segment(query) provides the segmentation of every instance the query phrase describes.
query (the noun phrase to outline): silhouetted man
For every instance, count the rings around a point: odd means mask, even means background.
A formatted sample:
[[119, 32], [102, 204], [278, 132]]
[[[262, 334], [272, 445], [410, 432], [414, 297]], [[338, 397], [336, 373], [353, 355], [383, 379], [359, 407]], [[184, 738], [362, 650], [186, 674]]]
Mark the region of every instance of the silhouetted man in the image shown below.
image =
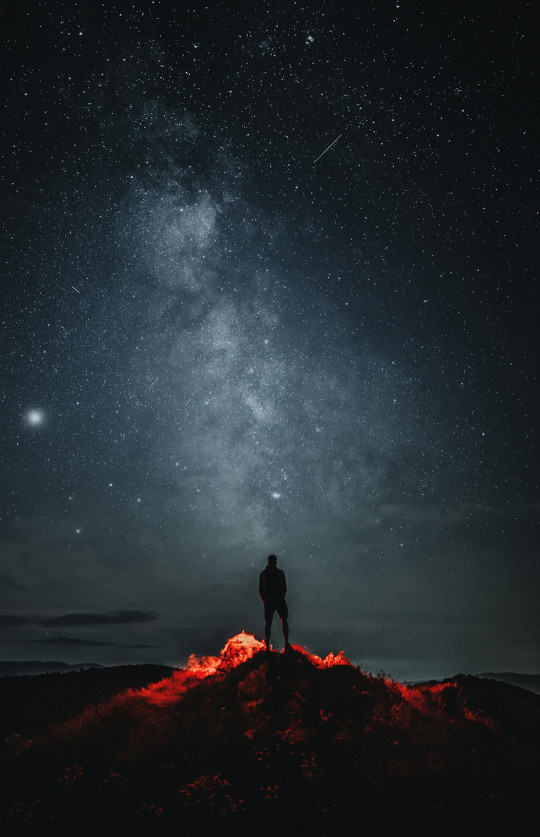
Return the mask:
[[267, 567], [261, 572], [259, 579], [259, 594], [264, 604], [265, 624], [265, 633], [266, 651], [270, 650], [270, 641], [271, 629], [274, 612], [277, 611], [281, 619], [285, 648], [289, 647], [288, 638], [289, 634], [288, 621], [288, 610], [285, 597], [287, 591], [286, 580], [284, 572], [277, 568], [277, 559], [275, 555], [269, 555]]

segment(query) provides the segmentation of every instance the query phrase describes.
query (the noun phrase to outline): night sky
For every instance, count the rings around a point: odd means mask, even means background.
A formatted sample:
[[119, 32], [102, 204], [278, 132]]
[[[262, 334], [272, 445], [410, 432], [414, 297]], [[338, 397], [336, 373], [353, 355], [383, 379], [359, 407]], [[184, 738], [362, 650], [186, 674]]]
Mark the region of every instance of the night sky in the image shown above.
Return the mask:
[[291, 640], [319, 654], [341, 650], [366, 669], [410, 680], [472, 671], [540, 671], [537, 426], [538, 120], [538, 16], [535, 4], [523, 2], [299, 2], [280, 0], [247, 3], [61, 2], [3, 3], [1, 377], [0, 658], [184, 664], [189, 653], [217, 653], [228, 637], [244, 629], [262, 638], [264, 626], [257, 579], [271, 551], [288, 577]]

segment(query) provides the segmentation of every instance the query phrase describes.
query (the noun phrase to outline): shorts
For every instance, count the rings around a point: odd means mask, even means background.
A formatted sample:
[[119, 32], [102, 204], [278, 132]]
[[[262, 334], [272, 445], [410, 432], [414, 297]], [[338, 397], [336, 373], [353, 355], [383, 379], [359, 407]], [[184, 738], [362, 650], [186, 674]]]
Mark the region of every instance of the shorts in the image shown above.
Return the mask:
[[281, 619], [284, 619], [288, 617], [288, 608], [284, 598], [280, 598], [276, 599], [269, 599], [264, 602], [264, 612], [266, 620], [272, 619], [274, 612], [277, 611]]

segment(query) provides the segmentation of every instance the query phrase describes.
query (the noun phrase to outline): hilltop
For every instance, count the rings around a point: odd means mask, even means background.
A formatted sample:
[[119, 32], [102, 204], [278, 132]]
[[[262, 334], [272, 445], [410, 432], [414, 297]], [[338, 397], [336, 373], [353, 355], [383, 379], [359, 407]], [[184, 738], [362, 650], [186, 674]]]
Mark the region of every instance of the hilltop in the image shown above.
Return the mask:
[[[540, 774], [540, 697], [508, 684], [462, 675], [442, 682], [408, 686], [364, 673], [341, 654], [322, 659], [295, 646], [285, 654], [265, 653], [256, 638], [242, 633], [228, 642], [219, 657], [190, 660], [187, 669], [169, 672], [159, 681], [122, 691], [96, 704], [88, 694], [87, 707], [27, 739], [22, 732], [10, 735], [2, 748], [5, 802], [0, 823], [8, 834], [57, 834], [76, 829], [79, 834], [199, 834], [216, 827], [234, 829], [236, 834], [343, 834], [355, 822], [358, 831], [373, 830], [378, 834], [498, 834], [533, 834], [532, 823]], [[76, 675], [58, 675], [60, 685]], [[103, 671], [84, 672], [98, 678]]]

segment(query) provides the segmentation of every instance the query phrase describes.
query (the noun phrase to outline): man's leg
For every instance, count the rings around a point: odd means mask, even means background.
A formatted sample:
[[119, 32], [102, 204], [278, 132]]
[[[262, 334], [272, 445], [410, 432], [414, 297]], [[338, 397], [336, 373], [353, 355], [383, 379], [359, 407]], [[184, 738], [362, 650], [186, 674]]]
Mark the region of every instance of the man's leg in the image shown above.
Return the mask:
[[272, 616], [266, 618], [265, 625], [265, 634], [266, 650], [269, 651], [270, 649], [270, 641], [272, 621]]
[[285, 646], [289, 646], [288, 638], [289, 640], [289, 630], [288, 621], [286, 617], [285, 617], [281, 619], [284, 639]]

